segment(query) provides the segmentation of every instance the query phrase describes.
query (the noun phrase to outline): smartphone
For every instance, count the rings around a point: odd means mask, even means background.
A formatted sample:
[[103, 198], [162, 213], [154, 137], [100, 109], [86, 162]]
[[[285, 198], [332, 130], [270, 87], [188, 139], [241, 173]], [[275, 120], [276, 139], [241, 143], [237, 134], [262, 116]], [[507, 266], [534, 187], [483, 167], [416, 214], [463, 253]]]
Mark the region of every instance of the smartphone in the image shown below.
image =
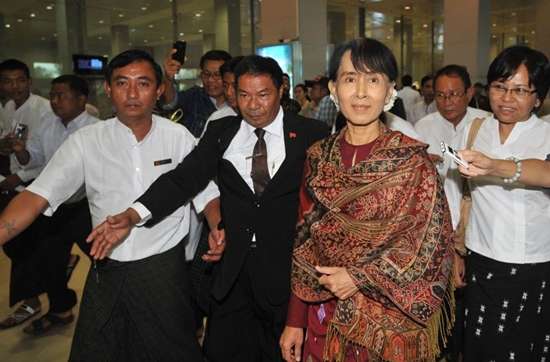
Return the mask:
[[456, 151], [448, 145], [443, 141], [441, 143], [441, 150], [444, 156], [447, 156], [454, 160], [457, 164], [464, 166], [466, 168], [470, 167], [469, 166], [467, 162], [460, 158]]
[[173, 45], [173, 49], [176, 49], [176, 53], [172, 54], [172, 59], [176, 60], [177, 61], [181, 64], [183, 65], [185, 61], [186, 51], [187, 42], [185, 41], [175, 41]]
[[14, 129], [14, 136], [19, 139], [23, 139], [25, 135], [27, 129], [27, 125], [19, 123], [17, 123]]

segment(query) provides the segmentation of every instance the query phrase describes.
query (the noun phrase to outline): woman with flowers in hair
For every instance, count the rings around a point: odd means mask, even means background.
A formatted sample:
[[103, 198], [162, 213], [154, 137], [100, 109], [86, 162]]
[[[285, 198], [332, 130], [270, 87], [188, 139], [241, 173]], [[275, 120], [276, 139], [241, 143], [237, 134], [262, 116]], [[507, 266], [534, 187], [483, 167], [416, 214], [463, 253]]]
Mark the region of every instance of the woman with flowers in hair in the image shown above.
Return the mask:
[[426, 152], [427, 145], [385, 127], [383, 112], [391, 107], [395, 93], [394, 85], [397, 74], [396, 60], [390, 50], [380, 42], [366, 38], [351, 41], [336, 49], [330, 63], [330, 92], [346, 120], [346, 126], [338, 133], [313, 145], [308, 152], [300, 198], [300, 208], [291, 279], [292, 289], [286, 327], [280, 342], [285, 361], [434, 361], [439, 353], [439, 345], [449, 332], [453, 319], [453, 288], [450, 284], [454, 250], [450, 217], [441, 182]]

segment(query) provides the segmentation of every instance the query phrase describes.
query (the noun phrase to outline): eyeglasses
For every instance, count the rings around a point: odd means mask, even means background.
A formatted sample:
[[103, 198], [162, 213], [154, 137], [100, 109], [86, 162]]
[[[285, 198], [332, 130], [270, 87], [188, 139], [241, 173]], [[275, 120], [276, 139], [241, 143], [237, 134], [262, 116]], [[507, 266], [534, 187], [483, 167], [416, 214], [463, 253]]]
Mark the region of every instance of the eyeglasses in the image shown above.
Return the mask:
[[452, 101], [456, 101], [463, 97], [466, 93], [463, 89], [462, 91], [453, 91], [446, 94], [442, 92], [435, 92], [435, 96], [436, 100], [441, 101], [447, 100], [448, 99]]
[[222, 76], [220, 72], [216, 72], [202, 71], [201, 73], [201, 77], [206, 79], [211, 78], [214, 80], [219, 80], [223, 77]]
[[516, 97], [517, 98], [525, 98], [536, 92], [536, 90], [532, 90], [522, 87], [508, 88], [503, 85], [504, 84], [500, 84], [496, 83], [498, 84], [491, 84], [490, 86], [490, 90], [495, 94], [499, 96], [502, 96], [510, 92], [512, 96]]

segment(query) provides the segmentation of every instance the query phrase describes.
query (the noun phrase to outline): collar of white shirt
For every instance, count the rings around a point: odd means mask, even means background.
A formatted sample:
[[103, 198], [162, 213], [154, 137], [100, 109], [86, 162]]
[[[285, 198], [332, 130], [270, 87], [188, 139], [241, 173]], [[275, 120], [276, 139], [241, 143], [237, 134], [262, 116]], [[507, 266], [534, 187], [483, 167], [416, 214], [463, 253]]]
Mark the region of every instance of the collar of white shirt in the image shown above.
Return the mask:
[[214, 98], [209, 96], [210, 101], [212, 102], [216, 109], [217, 110], [221, 109], [222, 108], [228, 104], [224, 101], [223, 103], [218, 106], [217, 104], [217, 100]]
[[80, 128], [82, 123], [86, 122], [87, 119], [90, 115], [85, 111], [81, 113], [76, 117], [71, 120], [66, 126], [60, 118], [56, 116], [57, 121], [64, 127], [68, 130], [71, 130]]
[[114, 127], [117, 131], [127, 135], [131, 146], [136, 146], [141, 144], [145, 142], [149, 138], [150, 138], [154, 131], [157, 123], [156, 116], [152, 114], [152, 120], [151, 127], [149, 131], [145, 137], [140, 141], [138, 141], [134, 134], [132, 130], [127, 126], [117, 117], [115, 118]]

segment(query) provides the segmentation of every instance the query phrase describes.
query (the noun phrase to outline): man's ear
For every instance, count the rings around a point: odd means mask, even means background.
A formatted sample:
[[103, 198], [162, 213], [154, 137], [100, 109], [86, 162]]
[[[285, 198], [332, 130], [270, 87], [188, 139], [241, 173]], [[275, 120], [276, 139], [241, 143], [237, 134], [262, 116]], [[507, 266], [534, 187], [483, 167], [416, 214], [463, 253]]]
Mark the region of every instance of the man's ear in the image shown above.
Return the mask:
[[279, 94], [279, 98], [282, 99], [284, 92], [284, 88], [282, 84], [281, 85], [279, 88], [278, 92]]
[[468, 102], [470, 102], [473, 97], [475, 93], [475, 90], [473, 86], [471, 86], [466, 90], [466, 94], [468, 98]]
[[87, 97], [83, 95], [79, 95], [78, 98], [80, 105], [81, 106], [85, 107], [85, 106], [87, 102]]
[[166, 84], [162, 83], [157, 87], [156, 94], [157, 92], [157, 99], [158, 101], [163, 94], [165, 90], [165, 85]]
[[111, 89], [110, 84], [106, 81], [104, 81], [104, 89], [106, 94], [108, 98], [111, 98]]

